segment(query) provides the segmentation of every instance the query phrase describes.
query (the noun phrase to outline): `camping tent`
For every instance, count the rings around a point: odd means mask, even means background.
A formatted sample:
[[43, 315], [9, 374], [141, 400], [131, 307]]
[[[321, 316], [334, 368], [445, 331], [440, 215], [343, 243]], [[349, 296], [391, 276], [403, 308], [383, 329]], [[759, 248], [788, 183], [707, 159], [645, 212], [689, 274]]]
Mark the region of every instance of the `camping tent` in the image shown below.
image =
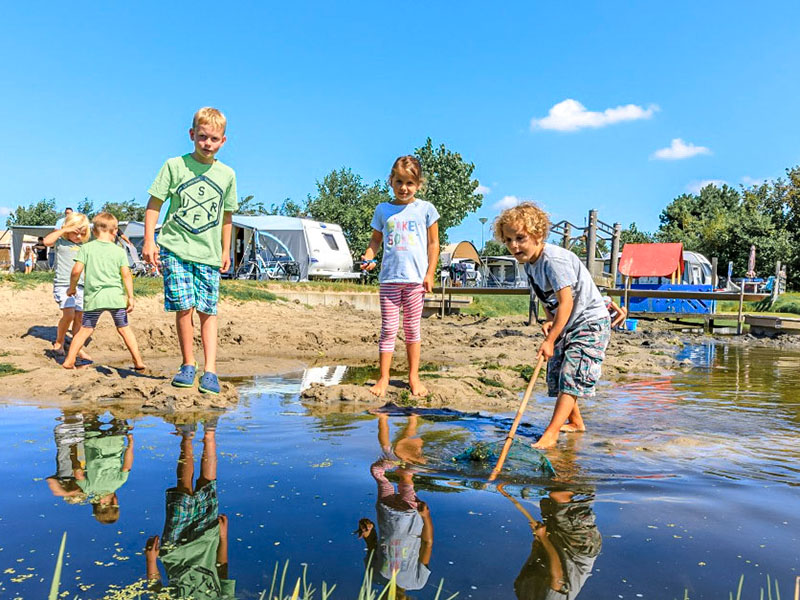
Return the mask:
[[320, 222], [308, 219], [275, 215], [262, 215], [254, 216], [234, 215], [231, 252], [233, 272], [241, 264], [255, 231], [266, 233], [280, 241], [300, 267], [300, 281], [312, 278], [345, 279], [356, 279], [360, 274], [353, 271], [353, 260], [347, 242], [339, 225]]
[[54, 226], [11, 226], [11, 271], [24, 270], [23, 245], [27, 243], [25, 239], [27, 235], [36, 238], [46, 236], [54, 230]]

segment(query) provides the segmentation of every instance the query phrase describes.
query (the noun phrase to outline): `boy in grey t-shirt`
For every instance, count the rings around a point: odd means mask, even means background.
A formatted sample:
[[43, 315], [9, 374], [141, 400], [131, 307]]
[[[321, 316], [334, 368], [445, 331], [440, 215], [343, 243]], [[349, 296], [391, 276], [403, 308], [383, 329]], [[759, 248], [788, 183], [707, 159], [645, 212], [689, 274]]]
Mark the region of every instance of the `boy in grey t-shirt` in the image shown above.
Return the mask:
[[571, 432], [586, 431], [577, 400], [581, 397], [594, 395], [594, 388], [601, 375], [601, 367], [610, 335], [610, 319], [601, 295], [588, 271], [575, 254], [562, 248], [544, 243], [549, 229], [549, 217], [534, 203], [524, 203], [503, 212], [494, 223], [495, 236], [506, 245], [517, 261], [524, 263], [532, 288], [543, 304], [548, 319], [543, 325], [544, 339], [537, 354], [548, 360], [547, 377], [549, 395], [558, 397], [552, 418], [543, 435], [533, 447], [546, 448], [555, 445], [560, 431]]

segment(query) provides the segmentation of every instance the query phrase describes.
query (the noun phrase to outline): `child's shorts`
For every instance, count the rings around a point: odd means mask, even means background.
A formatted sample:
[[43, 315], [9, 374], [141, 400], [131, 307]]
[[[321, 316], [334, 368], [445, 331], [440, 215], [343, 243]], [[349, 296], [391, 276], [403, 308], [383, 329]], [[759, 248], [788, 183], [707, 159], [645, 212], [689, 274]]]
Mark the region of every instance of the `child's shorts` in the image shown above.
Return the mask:
[[183, 260], [168, 250], [162, 248], [160, 254], [164, 284], [164, 305], [166, 311], [173, 312], [195, 308], [200, 312], [211, 315], [216, 315], [219, 292], [220, 273], [218, 268], [199, 263]]
[[53, 297], [61, 310], [71, 308], [79, 311], [83, 311], [84, 289], [81, 285], [76, 288], [76, 294], [73, 296], [67, 296], [67, 291], [69, 286], [54, 286], [53, 291]]
[[217, 524], [219, 511], [216, 480], [208, 482], [192, 494], [188, 494], [176, 488], [169, 488], [166, 493], [166, 518], [162, 538], [162, 544], [174, 544], [181, 545], [199, 538], [203, 533]]
[[100, 316], [104, 311], [108, 311], [112, 316], [114, 323], [117, 328], [127, 327], [128, 325], [127, 309], [122, 308], [118, 309], [103, 309], [91, 311], [84, 311], [82, 319], [82, 327], [96, 328]]
[[594, 396], [595, 387], [601, 376], [601, 370], [606, 348], [610, 339], [610, 319], [605, 318], [581, 325], [564, 334], [554, 347], [554, 354], [547, 364], [547, 373], [548, 395], [555, 397], [561, 393], [565, 393], [578, 397]]
[[32, 260], [29, 259], [24, 261], [24, 265], [26, 268], [34, 266]]

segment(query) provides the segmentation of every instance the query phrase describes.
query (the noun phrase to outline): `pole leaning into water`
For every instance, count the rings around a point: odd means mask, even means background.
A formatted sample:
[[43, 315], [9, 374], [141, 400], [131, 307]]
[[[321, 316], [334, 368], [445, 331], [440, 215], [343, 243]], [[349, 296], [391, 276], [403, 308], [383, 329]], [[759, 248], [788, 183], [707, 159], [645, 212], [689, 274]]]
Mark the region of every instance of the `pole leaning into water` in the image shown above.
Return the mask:
[[500, 473], [514, 439], [515, 434], [524, 412], [541, 369], [545, 361], [544, 355], [540, 355], [532, 376], [528, 384], [519, 408], [505, 441], [504, 445], [497, 463], [489, 477], [489, 481], [493, 481]]

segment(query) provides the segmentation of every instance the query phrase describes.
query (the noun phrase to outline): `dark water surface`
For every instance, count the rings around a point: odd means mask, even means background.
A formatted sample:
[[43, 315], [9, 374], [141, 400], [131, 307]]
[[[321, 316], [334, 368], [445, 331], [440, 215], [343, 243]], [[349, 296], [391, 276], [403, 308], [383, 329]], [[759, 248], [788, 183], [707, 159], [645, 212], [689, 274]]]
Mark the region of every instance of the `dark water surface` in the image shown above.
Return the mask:
[[[343, 368], [317, 370], [243, 382], [240, 407], [220, 416], [215, 432], [219, 510], [229, 518], [229, 577], [236, 581], [237, 598], [253, 598], [269, 586], [275, 562], [290, 559], [290, 574], [297, 575], [305, 562], [311, 581], [338, 584], [333, 598], [355, 598], [364, 570], [365, 543], [352, 534], [363, 516], [377, 523], [375, 466], [385, 466], [390, 484], [411, 480], [418, 498], [429, 507], [433, 539], [427, 580], [414, 548], [408, 578], [425, 587], [409, 593], [415, 598], [432, 598], [442, 577], [445, 590], [465, 598], [538, 598], [549, 583], [546, 549], [536, 539], [525, 512], [538, 521], [544, 513], [550, 540], [572, 582], [571, 597], [592, 598], [682, 598], [686, 588], [692, 598], [725, 598], [744, 573], [746, 593], [754, 598], [768, 575], [778, 580], [782, 598], [791, 598], [800, 563], [800, 353], [729, 346], [695, 346], [682, 351], [699, 366], [688, 373], [606, 385], [582, 407], [589, 433], [562, 437], [557, 450], [548, 454], [559, 476], [552, 481], [525, 473], [525, 460], [512, 463], [514, 474], [504, 488], [480, 485], [480, 472], [462, 473], [446, 461], [477, 439], [502, 439], [508, 421], [473, 415], [424, 414], [414, 419], [396, 412], [384, 417], [394, 441], [413, 434], [393, 447], [398, 456], [423, 455], [428, 465], [405, 469], [380, 461], [379, 417], [371, 414], [315, 414], [298, 403], [299, 387], [315, 377], [341, 378]], [[127, 419], [133, 441], [132, 468], [116, 492], [120, 513], [115, 523], [100, 523], [90, 503], [74, 503], [51, 492], [77, 489], [69, 477], [98, 438], [124, 440], [126, 415], [65, 414], [59, 410], [10, 405], [0, 407], [0, 598], [46, 598], [62, 532], [69, 533], [62, 585], [69, 598], [100, 598], [111, 585], [126, 585], [145, 575], [144, 544], [164, 528], [166, 490], [175, 486], [182, 439], [173, 424], [152, 416]], [[549, 418], [553, 402], [539, 394], [529, 406], [527, 420], [535, 425], [521, 431], [531, 440]], [[200, 424], [194, 437], [195, 477], [200, 476], [202, 451], [213, 447]], [[58, 470], [57, 426], [62, 478], [57, 484], [51, 478]]]

